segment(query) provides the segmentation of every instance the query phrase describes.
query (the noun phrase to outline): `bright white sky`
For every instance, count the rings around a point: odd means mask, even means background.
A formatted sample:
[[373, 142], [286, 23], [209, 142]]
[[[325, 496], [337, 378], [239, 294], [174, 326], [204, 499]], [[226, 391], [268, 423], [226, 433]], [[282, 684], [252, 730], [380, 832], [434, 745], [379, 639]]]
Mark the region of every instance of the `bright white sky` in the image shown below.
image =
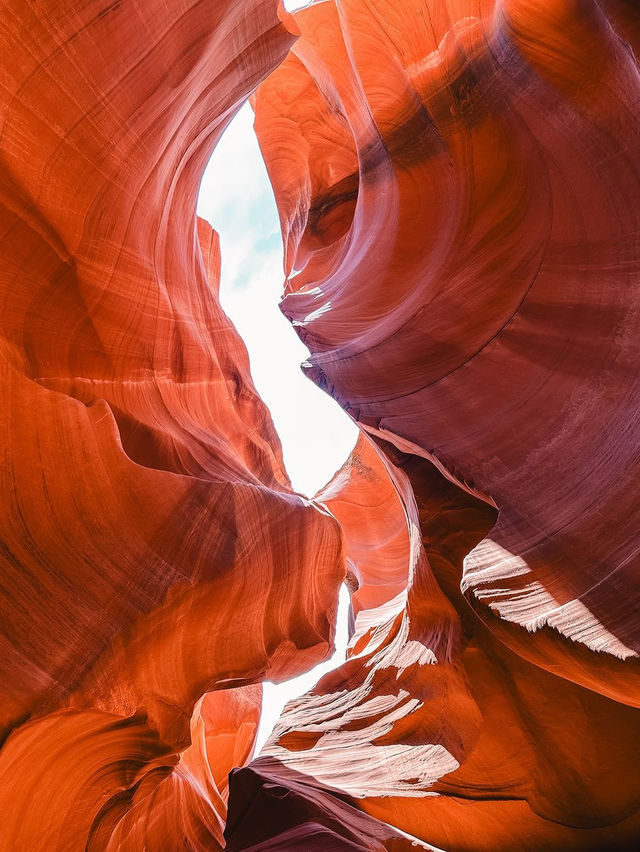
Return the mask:
[[[286, 467], [294, 488], [312, 497], [345, 461], [357, 440], [357, 429], [338, 404], [306, 378], [299, 368], [309, 353], [278, 308], [283, 286], [283, 255], [278, 216], [271, 188], [253, 129], [253, 112], [246, 103], [223, 135], [203, 176], [198, 203], [198, 214], [210, 222], [220, 235], [222, 262], [220, 296], [221, 304], [243, 338], [248, 349], [254, 383], [270, 410], [282, 443]], [[330, 661], [295, 679], [280, 685], [264, 683], [264, 702], [256, 753], [260, 750], [286, 702], [310, 689], [325, 672], [335, 667], [344, 659], [347, 640], [348, 593], [343, 585], [341, 592], [335, 653]], [[307, 3], [285, 3], [289, 10]]]
[[198, 213], [220, 233], [222, 264], [220, 296], [223, 308], [230, 317], [247, 345], [254, 383], [270, 410], [282, 443], [286, 467], [295, 489], [312, 497], [342, 464], [355, 444], [357, 429], [338, 404], [305, 377], [299, 366], [310, 355], [278, 307], [283, 288], [283, 252], [278, 216], [271, 188], [253, 129], [253, 111], [246, 103], [222, 137], [204, 174], [199, 194]]

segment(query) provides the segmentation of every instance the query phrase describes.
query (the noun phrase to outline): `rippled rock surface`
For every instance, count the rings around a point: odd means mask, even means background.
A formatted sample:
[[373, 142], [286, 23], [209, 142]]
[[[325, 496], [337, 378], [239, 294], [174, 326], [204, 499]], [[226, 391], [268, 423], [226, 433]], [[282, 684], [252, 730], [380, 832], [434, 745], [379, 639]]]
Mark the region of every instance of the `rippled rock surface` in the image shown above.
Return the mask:
[[632, 4], [583, 2], [404, 2], [340, 0], [315, 5], [295, 15], [302, 34], [288, 58], [258, 90], [256, 128], [277, 198], [285, 242], [287, 283], [282, 307], [313, 354], [305, 370], [353, 416], [365, 433], [348, 466], [320, 496], [345, 529], [355, 617], [349, 661], [284, 714], [264, 754], [357, 800], [361, 809], [438, 846], [452, 850], [626, 849], [640, 838], [639, 723], [639, 516], [637, 427], [640, 346], [638, 204], [640, 198], [638, 124], [640, 17]]
[[[396, 850], [419, 848], [460, 852], [636, 849], [640, 836], [639, 517], [637, 436], [639, 339], [640, 14], [624, 0], [325, 0], [289, 16], [274, 0], [86, 0], [5, 0], [0, 9], [0, 394], [0, 482], [0, 850], [100, 850]], [[226, 125], [255, 88], [256, 128], [279, 206], [285, 249], [285, 312], [313, 354], [305, 369], [362, 427], [351, 458], [312, 502], [292, 492], [272, 422], [251, 381], [246, 350], [218, 302], [220, 255], [216, 232], [194, 215], [201, 172]], [[352, 594], [347, 661], [287, 707], [260, 756], [252, 760], [264, 679], [286, 680], [327, 657], [332, 647], [338, 587], [344, 580]]]
[[334, 518], [291, 492], [270, 415], [253, 389], [245, 347], [218, 304], [219, 251], [216, 233], [194, 216], [200, 177], [218, 137], [252, 89], [284, 58], [294, 38], [275, 2], [28, 2], [3, 2], [0, 21], [2, 140], [0, 191], [0, 426], [2, 502], [0, 521], [0, 671], [2, 746], [0, 753], [0, 848], [10, 850], [221, 849], [230, 770], [250, 757], [260, 713], [262, 678], [287, 679], [325, 658], [330, 651], [338, 588], [344, 574], [342, 534]]

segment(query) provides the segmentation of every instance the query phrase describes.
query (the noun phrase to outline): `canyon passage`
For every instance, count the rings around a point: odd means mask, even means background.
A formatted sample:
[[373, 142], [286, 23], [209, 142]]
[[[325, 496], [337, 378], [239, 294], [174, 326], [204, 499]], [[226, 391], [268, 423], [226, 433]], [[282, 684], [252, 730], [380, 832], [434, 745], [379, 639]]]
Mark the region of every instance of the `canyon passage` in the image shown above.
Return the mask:
[[[292, 13], [274, 0], [0, 0], [0, 694], [0, 850], [23, 852], [230, 850], [517, 852], [636, 850], [640, 844], [640, 522], [638, 413], [640, 409], [640, 9], [628, 0], [320, 0]], [[277, 205], [285, 256], [281, 309], [310, 353], [303, 372], [342, 407], [360, 431], [348, 460], [312, 499], [292, 489], [270, 413], [254, 387], [246, 347], [219, 303], [221, 252], [215, 225], [195, 216], [199, 186], [213, 149], [247, 99]], [[286, 682], [332, 656], [340, 589], [350, 592], [347, 659], [285, 708], [263, 748], [255, 753], [264, 681]]]

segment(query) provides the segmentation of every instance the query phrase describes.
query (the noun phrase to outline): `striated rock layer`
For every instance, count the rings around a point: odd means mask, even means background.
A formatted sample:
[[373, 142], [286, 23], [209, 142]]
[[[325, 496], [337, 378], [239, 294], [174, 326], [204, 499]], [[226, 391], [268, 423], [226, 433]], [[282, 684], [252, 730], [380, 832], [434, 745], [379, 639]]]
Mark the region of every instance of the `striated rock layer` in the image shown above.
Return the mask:
[[286, 54], [294, 38], [290, 20], [274, 0], [236, 2], [85, 2], [8, 0], [1, 4], [0, 30], [2, 135], [0, 171], [0, 424], [2, 509], [0, 519], [0, 815], [0, 850], [221, 849], [230, 769], [250, 758], [260, 711], [262, 678], [287, 679], [325, 658], [330, 651], [338, 587], [344, 575], [342, 534], [334, 518], [291, 492], [272, 423], [251, 382], [245, 348], [217, 302], [219, 252], [216, 233], [194, 216], [200, 178], [216, 140], [249, 93]]
[[[327, 850], [443, 849], [452, 852], [636, 849], [640, 838], [637, 440], [639, 308], [639, 13], [624, 0], [322, 0], [290, 17], [274, 0], [49, 0], [0, 2], [0, 393], [1, 486], [0, 543], [0, 850]], [[283, 309], [313, 353], [305, 369], [362, 427], [354, 454], [313, 502], [292, 492], [270, 417], [251, 384], [246, 350], [218, 304], [220, 252], [216, 233], [194, 215], [201, 172], [227, 123], [255, 87], [256, 126], [282, 218], [287, 280]], [[351, 593], [349, 658], [310, 692], [289, 704], [262, 753], [252, 761], [263, 679], [285, 680], [325, 658], [332, 647], [338, 586], [345, 580]]]
[[313, 354], [305, 369], [365, 430], [352, 460], [319, 497], [345, 529], [355, 619], [348, 662], [287, 709], [255, 769], [268, 777], [309, 776], [308, 785], [351, 797], [363, 811], [449, 850], [628, 849], [640, 843], [639, 523], [637, 415], [640, 333], [638, 207], [640, 184], [639, 72], [640, 16], [633, 4], [563, 0], [439, 0], [327, 0], [295, 15], [302, 34], [286, 60], [257, 91], [256, 127], [278, 202], [285, 246], [287, 281], [282, 307]]

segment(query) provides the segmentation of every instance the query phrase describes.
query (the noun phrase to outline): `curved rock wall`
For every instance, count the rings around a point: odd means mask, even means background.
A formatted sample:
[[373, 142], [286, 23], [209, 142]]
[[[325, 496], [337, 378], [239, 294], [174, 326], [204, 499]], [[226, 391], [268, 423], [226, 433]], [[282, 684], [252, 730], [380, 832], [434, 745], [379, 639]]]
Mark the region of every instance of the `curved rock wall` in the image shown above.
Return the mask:
[[[295, 15], [302, 34], [287, 59], [256, 92], [256, 127], [279, 205], [288, 272], [282, 308], [312, 353], [307, 374], [344, 406], [369, 437], [328, 491], [320, 495], [343, 525], [356, 590], [350, 660], [285, 712], [265, 752], [282, 764], [356, 799], [364, 811], [449, 850], [632, 849], [640, 836], [638, 680], [638, 510], [637, 393], [640, 171], [637, 61], [640, 16], [632, 4], [517, 0], [465, 2], [337, 0], [313, 5]], [[390, 480], [396, 489], [395, 507], [377, 520]], [[401, 534], [405, 556], [404, 571], [397, 560]]]
[[77, 2], [8, 0], [1, 7], [0, 358], [2, 474], [0, 640], [2, 750], [0, 754], [0, 849], [27, 850], [221, 848], [229, 770], [250, 757], [260, 709], [262, 679], [296, 675], [330, 654], [338, 587], [344, 575], [342, 533], [327, 512], [292, 493], [269, 414], [253, 389], [245, 347], [217, 302], [219, 252], [215, 233], [194, 215], [200, 177], [217, 139], [252, 89], [283, 59], [293, 40], [291, 20], [273, 2]]
[[[0, 516], [0, 850], [30, 850], [367, 850], [442, 849], [454, 852], [636, 849], [640, 835], [637, 439], [639, 130], [640, 15], [625, 0], [322, 0], [290, 17], [274, 0], [87, 0], [5, 0], [0, 6], [0, 350], [2, 510]], [[194, 216], [198, 185], [208, 157], [228, 122], [255, 87], [256, 128], [277, 199], [285, 248], [285, 312], [313, 354], [305, 369], [361, 426], [352, 457], [313, 502], [291, 491], [272, 421], [251, 384], [246, 350], [218, 304], [220, 253], [216, 232]], [[348, 660], [287, 708], [260, 756], [251, 761], [264, 679], [284, 680], [327, 657], [332, 647], [338, 586], [345, 580], [352, 594]]]

